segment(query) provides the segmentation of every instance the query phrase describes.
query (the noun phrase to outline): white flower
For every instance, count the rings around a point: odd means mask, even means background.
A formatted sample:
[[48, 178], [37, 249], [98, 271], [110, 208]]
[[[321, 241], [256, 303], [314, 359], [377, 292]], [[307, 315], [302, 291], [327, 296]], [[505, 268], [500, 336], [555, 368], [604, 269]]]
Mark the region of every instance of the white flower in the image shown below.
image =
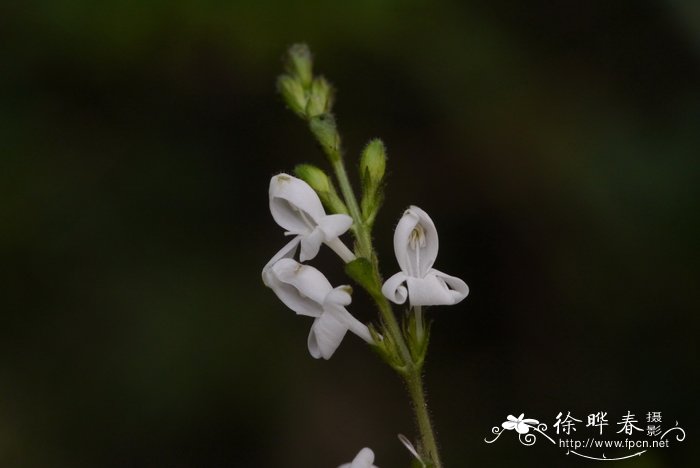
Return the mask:
[[349, 329], [368, 343], [374, 343], [367, 327], [360, 322], [344, 308], [352, 302], [348, 286], [333, 288], [325, 276], [318, 270], [311, 266], [301, 264], [292, 259], [282, 258], [263, 272], [263, 280], [266, 286], [270, 287], [282, 302], [298, 314], [315, 318], [308, 339], [308, 347], [311, 355], [315, 358], [330, 359]]
[[382, 288], [382, 293], [391, 301], [398, 304], [402, 304], [408, 299], [411, 306], [450, 305], [458, 303], [468, 295], [469, 289], [465, 282], [458, 278], [450, 276], [432, 268], [438, 252], [438, 236], [434, 223], [425, 211], [415, 206], [411, 206], [405, 212], [397, 226], [394, 235], [394, 248], [397, 261], [402, 271], [394, 275], [385, 282]]
[[519, 434], [528, 434], [530, 427], [533, 427], [540, 423], [539, 421], [534, 419], [524, 419], [524, 413], [521, 413], [517, 419], [512, 415], [507, 416], [507, 421], [502, 423], [502, 427], [507, 430], [511, 430], [515, 429]]
[[379, 468], [374, 465], [374, 454], [372, 450], [365, 447], [358, 453], [351, 463], [345, 463], [337, 468]]
[[346, 232], [352, 225], [352, 218], [344, 214], [327, 215], [317, 194], [305, 181], [286, 174], [282, 173], [271, 178], [269, 189], [269, 202], [271, 214], [278, 225], [286, 230], [285, 235], [296, 236], [276, 254], [265, 267], [266, 269], [281, 258], [293, 257], [296, 247], [300, 244], [300, 262], [312, 259], [316, 256], [323, 242], [330, 247], [346, 262], [354, 260], [356, 256], [340, 241], [339, 236]]

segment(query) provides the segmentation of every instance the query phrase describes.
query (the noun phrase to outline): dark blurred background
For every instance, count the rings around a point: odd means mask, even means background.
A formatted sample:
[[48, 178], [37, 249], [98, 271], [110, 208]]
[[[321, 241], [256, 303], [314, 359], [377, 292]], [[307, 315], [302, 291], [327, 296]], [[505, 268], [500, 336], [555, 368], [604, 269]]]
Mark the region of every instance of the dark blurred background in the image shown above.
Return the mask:
[[[526, 449], [509, 433], [491, 446], [482, 441], [508, 414], [524, 413], [551, 425], [560, 410], [582, 419], [590, 412], [608, 411], [612, 427], [625, 412], [663, 411], [665, 428], [677, 421], [689, 432], [687, 440], [617, 465], [652, 468], [695, 466], [698, 380], [699, 239], [700, 10], [697, 1], [430, 2], [416, 1], [295, 2], [291, 1], [101, 2], [75, 1], [7, 2], [0, 6], [0, 421], [0, 466], [9, 468], [156, 467], [331, 467], [350, 460], [363, 445], [374, 448], [381, 468], [408, 466], [409, 458], [395, 434], [415, 434], [402, 382], [357, 338], [349, 335], [330, 362], [314, 361], [305, 349], [310, 320], [294, 316], [261, 284], [260, 269], [286, 241], [267, 210], [268, 177], [302, 162], [325, 163], [304, 125], [284, 107], [273, 86], [287, 45], [306, 40], [316, 54], [317, 68], [339, 88], [336, 110], [351, 167], [368, 138], [382, 136], [389, 150], [388, 196], [375, 233], [385, 275], [398, 271], [391, 248], [393, 226], [406, 206], [415, 203], [431, 213], [440, 233], [441, 248], [436, 267], [466, 280], [472, 294], [458, 306], [428, 310], [435, 326], [426, 377], [432, 409], [447, 466], [597, 466], [541, 441]], [[324, 250], [315, 263], [337, 284], [346, 281], [333, 255]], [[359, 290], [351, 311], [366, 322], [376, 317]]]

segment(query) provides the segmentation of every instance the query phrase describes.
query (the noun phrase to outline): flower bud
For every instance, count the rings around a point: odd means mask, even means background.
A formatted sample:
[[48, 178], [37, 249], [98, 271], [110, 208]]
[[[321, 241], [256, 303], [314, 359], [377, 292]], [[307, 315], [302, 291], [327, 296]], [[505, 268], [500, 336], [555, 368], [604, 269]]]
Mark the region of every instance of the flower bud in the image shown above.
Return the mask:
[[361, 156], [360, 165], [360, 171], [364, 183], [370, 186], [368, 188], [376, 189], [379, 185], [384, 177], [386, 166], [386, 154], [384, 145], [382, 141], [378, 139], [372, 139], [365, 148]]
[[382, 141], [378, 139], [371, 140], [362, 153], [360, 161], [360, 170], [363, 192], [361, 203], [361, 209], [365, 222], [370, 226], [372, 225], [381, 205], [383, 201], [383, 192], [382, 181], [385, 173], [386, 165], [386, 154], [384, 145]]
[[308, 47], [306, 44], [294, 44], [288, 49], [287, 69], [288, 73], [297, 78], [298, 78], [303, 88], [307, 89], [311, 86], [313, 77], [312, 72], [312, 56]]
[[278, 79], [277, 86], [285, 101], [289, 108], [301, 117], [305, 117], [305, 115], [308, 99], [305, 91], [300, 81], [297, 79], [289, 75], [281, 75]]
[[309, 124], [311, 130], [324, 151], [331, 161], [334, 162], [340, 158], [340, 137], [336, 125], [335, 120], [332, 114], [323, 114], [311, 118]]
[[324, 113], [330, 112], [333, 104], [334, 92], [333, 88], [325, 78], [321, 77], [318, 77], [313, 80], [306, 109], [306, 113], [308, 117], [314, 117]]
[[309, 164], [300, 164], [295, 167], [294, 171], [296, 175], [310, 186], [318, 193], [328, 193], [331, 189], [331, 183], [324, 171], [317, 167]]
[[300, 164], [295, 167], [294, 171], [297, 176], [311, 186], [318, 195], [325, 207], [332, 213], [348, 214], [348, 210], [343, 201], [339, 197], [331, 180], [324, 171], [317, 167], [309, 164]]

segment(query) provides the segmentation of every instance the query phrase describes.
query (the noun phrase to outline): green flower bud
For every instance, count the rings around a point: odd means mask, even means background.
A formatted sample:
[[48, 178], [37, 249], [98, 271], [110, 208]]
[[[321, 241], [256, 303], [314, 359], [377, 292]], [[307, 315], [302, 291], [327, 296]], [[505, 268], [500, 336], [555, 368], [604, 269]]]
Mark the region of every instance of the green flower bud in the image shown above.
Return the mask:
[[360, 160], [360, 172], [363, 192], [361, 202], [361, 209], [363, 217], [368, 226], [372, 226], [384, 198], [382, 182], [385, 174], [386, 166], [386, 154], [384, 145], [382, 141], [378, 139], [371, 140], [362, 153]]
[[296, 175], [310, 186], [318, 193], [328, 193], [331, 189], [331, 182], [325, 172], [316, 166], [309, 164], [300, 164], [295, 167], [294, 171]]
[[333, 115], [325, 113], [311, 118], [309, 122], [310, 129], [326, 154], [333, 163], [340, 159], [340, 138]]
[[298, 78], [303, 88], [307, 89], [311, 86], [313, 77], [312, 70], [312, 56], [307, 44], [295, 44], [290, 47], [288, 51], [287, 70], [289, 74]]
[[322, 77], [318, 77], [313, 80], [306, 109], [306, 113], [308, 117], [314, 117], [324, 113], [330, 112], [332, 108], [334, 96], [334, 89], [326, 79]]
[[281, 75], [278, 79], [277, 84], [278, 90], [282, 95], [288, 107], [298, 115], [303, 118], [305, 115], [308, 99], [305, 91], [299, 80], [289, 75]]
[[311, 186], [318, 195], [326, 209], [332, 213], [341, 214], [348, 214], [347, 207], [338, 195], [334, 186], [331, 180], [324, 171], [317, 167], [309, 164], [300, 164], [295, 167], [294, 171], [297, 176]]
[[384, 177], [386, 166], [386, 156], [385, 147], [382, 141], [378, 139], [372, 139], [365, 148], [361, 156], [360, 165], [360, 170], [363, 182], [373, 188], [378, 187]]

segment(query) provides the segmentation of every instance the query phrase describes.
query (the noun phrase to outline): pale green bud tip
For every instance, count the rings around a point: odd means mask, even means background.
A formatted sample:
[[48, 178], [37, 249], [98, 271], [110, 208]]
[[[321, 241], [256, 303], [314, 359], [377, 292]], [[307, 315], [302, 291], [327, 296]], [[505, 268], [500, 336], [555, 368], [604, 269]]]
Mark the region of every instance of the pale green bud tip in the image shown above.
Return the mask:
[[303, 87], [299, 80], [289, 75], [282, 75], [278, 78], [277, 85], [278, 89], [288, 106], [296, 113], [300, 115], [304, 115], [307, 105], [307, 98]]
[[306, 112], [309, 117], [314, 117], [324, 113], [330, 112], [332, 108], [334, 95], [334, 89], [326, 79], [322, 77], [316, 77], [312, 82], [309, 100], [307, 105]]
[[307, 44], [300, 43], [291, 46], [288, 51], [287, 69], [290, 74], [297, 77], [304, 88], [308, 88], [312, 82], [312, 56]]
[[386, 154], [385, 147], [382, 141], [378, 139], [372, 139], [364, 150], [361, 157], [360, 166], [363, 176], [368, 176], [372, 184], [378, 184], [382, 179], [385, 173], [386, 165]]
[[312, 132], [315, 136], [317, 140], [331, 160], [334, 160], [340, 157], [338, 153], [340, 144], [340, 137], [337, 130], [335, 120], [332, 114], [321, 114], [321, 115], [311, 118], [309, 125]]
[[329, 178], [324, 172], [324, 171], [315, 166], [308, 164], [300, 164], [295, 167], [294, 171], [297, 176], [308, 184], [318, 193], [327, 193], [331, 191], [331, 184]]

